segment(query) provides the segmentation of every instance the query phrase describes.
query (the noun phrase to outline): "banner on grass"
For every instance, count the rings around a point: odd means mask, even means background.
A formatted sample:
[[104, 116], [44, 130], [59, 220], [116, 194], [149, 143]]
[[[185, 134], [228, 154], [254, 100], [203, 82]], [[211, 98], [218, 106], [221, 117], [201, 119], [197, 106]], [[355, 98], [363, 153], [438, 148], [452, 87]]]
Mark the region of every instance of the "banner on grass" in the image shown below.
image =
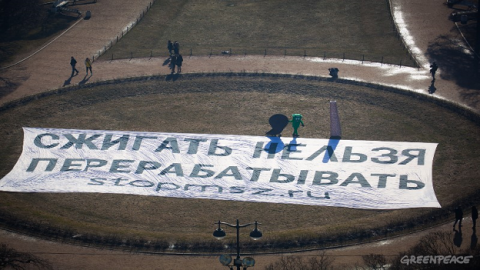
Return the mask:
[[22, 154], [12, 171], [0, 181], [0, 190], [14, 192], [91, 192], [145, 195], [184, 198], [200, 198], [222, 200], [332, 206], [371, 209], [390, 209], [424, 207], [440, 207], [435, 195], [432, 183], [432, 163], [437, 143], [362, 141], [330, 139], [288, 138], [230, 135], [192, 134], [33, 128], [24, 128], [24, 142]]

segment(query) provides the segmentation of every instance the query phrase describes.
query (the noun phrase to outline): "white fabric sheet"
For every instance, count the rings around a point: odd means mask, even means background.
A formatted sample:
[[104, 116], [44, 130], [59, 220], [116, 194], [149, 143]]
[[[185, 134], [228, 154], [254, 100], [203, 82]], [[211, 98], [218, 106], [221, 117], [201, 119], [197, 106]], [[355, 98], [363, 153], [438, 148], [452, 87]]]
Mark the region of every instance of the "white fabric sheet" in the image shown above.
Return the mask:
[[85, 192], [129, 194], [185, 198], [202, 198], [206, 199], [330, 206], [369, 209], [390, 209], [428, 207], [440, 207], [435, 195], [432, 182], [432, 163], [437, 143], [364, 141], [230, 135], [163, 133], [119, 131], [51, 129], [46, 128], [24, 128], [24, 144], [22, 154], [12, 171], [0, 181], [0, 190], [12, 192]]

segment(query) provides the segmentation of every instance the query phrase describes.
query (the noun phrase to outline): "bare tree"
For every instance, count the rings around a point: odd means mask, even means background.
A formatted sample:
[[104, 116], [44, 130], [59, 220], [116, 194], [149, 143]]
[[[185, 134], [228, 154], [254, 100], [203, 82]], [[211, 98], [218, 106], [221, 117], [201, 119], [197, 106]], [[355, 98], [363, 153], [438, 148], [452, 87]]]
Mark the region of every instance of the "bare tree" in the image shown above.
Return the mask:
[[301, 257], [297, 256], [282, 256], [279, 260], [274, 263], [272, 263], [264, 269], [267, 270], [305, 270], [302, 266], [302, 261]]
[[298, 256], [282, 256], [279, 260], [274, 263], [272, 263], [265, 268], [265, 270], [326, 270], [330, 268], [333, 263], [334, 259], [327, 255], [325, 251], [321, 251], [323, 252], [317, 257], [311, 257], [305, 262], [302, 257]]
[[419, 264], [409, 265], [401, 263], [401, 259], [406, 256], [411, 257], [424, 256], [429, 255], [433, 256], [440, 255], [458, 255], [460, 250], [456, 248], [450, 232], [440, 231], [432, 232], [421, 238], [417, 244], [405, 252], [402, 252], [391, 261], [390, 269], [400, 270], [401, 269], [458, 269], [460, 266], [463, 269], [471, 269], [469, 265], [441, 264]]
[[450, 254], [452, 255], [458, 253], [451, 236], [451, 233], [442, 231], [433, 232], [423, 237], [421, 241], [416, 245], [412, 249], [412, 254], [427, 255], [439, 255]]
[[10, 269], [21, 270], [27, 269], [32, 269], [32, 266], [38, 269], [53, 269], [50, 263], [46, 260], [37, 257], [29, 253], [21, 252], [17, 251], [13, 248], [9, 248], [6, 244], [0, 244], [0, 269]]
[[385, 269], [385, 265], [387, 264], [387, 260], [385, 256], [380, 254], [375, 254], [371, 253], [373, 254], [363, 255], [362, 258], [363, 260], [366, 265], [367, 266], [372, 269], [376, 270], [377, 269]]
[[317, 257], [313, 257], [308, 260], [309, 269], [312, 270], [325, 270], [329, 269], [332, 265], [334, 261], [334, 258], [325, 254], [327, 253], [324, 251], [322, 251], [320, 255]]

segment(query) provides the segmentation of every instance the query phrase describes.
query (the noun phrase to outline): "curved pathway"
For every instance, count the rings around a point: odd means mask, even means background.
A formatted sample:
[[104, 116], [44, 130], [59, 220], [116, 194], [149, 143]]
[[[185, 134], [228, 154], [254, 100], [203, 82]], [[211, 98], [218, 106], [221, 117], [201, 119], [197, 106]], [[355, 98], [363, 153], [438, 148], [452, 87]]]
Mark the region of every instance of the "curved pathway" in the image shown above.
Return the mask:
[[[428, 94], [431, 83], [431, 77], [428, 70], [430, 60], [426, 55], [430, 45], [439, 37], [446, 36], [461, 47], [461, 36], [457, 33], [453, 23], [447, 19], [451, 10], [447, 8], [442, 0], [429, 1], [399, 0], [392, 0], [392, 9], [398, 25], [405, 40], [420, 64], [421, 69], [376, 63], [336, 59], [328, 59], [307, 57], [277, 56], [192, 56], [184, 55], [184, 73], [208, 72], [249, 72], [298, 74], [328, 77], [328, 68], [337, 66], [341, 78], [380, 84]], [[125, 29], [151, 1], [144, 0], [135, 5], [136, 9], [128, 5], [126, 0], [119, 1], [105, 0], [93, 5], [79, 7], [92, 10], [92, 19], [84, 20], [49, 46], [29, 59], [0, 73], [1, 76], [19, 84], [16, 90], [0, 99], [0, 105], [29, 95], [69, 85], [107, 80], [116, 78], [168, 74], [170, 69], [163, 65], [164, 58], [130, 59], [110, 61], [96, 61], [93, 66], [94, 75], [90, 77], [83, 77], [83, 58], [93, 56]], [[434, 96], [456, 102], [480, 112], [479, 96], [478, 91], [460, 87], [452, 80], [443, 79], [442, 67], [440, 66], [434, 86], [436, 90]], [[80, 75], [69, 79], [71, 73], [69, 63], [70, 56], [77, 58]]]
[[[185, 56], [183, 71], [188, 73], [205, 72], [246, 72], [298, 74], [328, 77], [328, 68], [337, 66], [341, 78], [380, 84], [428, 94], [428, 90], [431, 85], [431, 77], [428, 71], [429, 63], [437, 59], [430, 59], [426, 53], [439, 37], [447, 37], [459, 50], [463, 48], [461, 38], [455, 30], [452, 22], [447, 19], [450, 11], [444, 4], [444, 0], [421, 1], [409, 0], [391, 0], [395, 18], [405, 40], [420, 64], [420, 68], [414, 68], [358, 61], [314, 58], [271, 56]], [[5, 70], [0, 70], [0, 76], [18, 85], [14, 91], [0, 97], [0, 105], [10, 102], [23, 97], [64, 86], [128, 77], [169, 74], [168, 68], [163, 66], [164, 58], [139, 59], [108, 61], [95, 61], [93, 67], [94, 75], [90, 77], [83, 77], [83, 58], [93, 56], [134, 21], [151, 0], [137, 0], [134, 5], [128, 0], [102, 0], [93, 5], [77, 6], [84, 12], [89, 9], [92, 13], [91, 20], [83, 20], [44, 49], [21, 63]], [[193, 257], [151, 256], [121, 252], [100, 250], [66, 245], [36, 239], [0, 231], [0, 242], [7, 242], [11, 247], [41, 255], [54, 262], [59, 267], [71, 269], [178, 269], [179, 264], [184, 269], [225, 269], [220, 264], [217, 257]], [[329, 251], [345, 263], [361, 263], [361, 254], [380, 253], [392, 255], [413, 245], [419, 237], [427, 232], [422, 232], [411, 235], [377, 243]], [[443, 74], [441, 65], [434, 85], [437, 91], [432, 95], [442, 99], [448, 99], [480, 113], [479, 91], [460, 87], [448, 74]], [[71, 70], [69, 64], [70, 56], [76, 57], [81, 74], [69, 80]], [[277, 256], [255, 256], [258, 269], [277, 259]], [[451, 225], [447, 224], [436, 229], [451, 231]], [[314, 256], [319, 252], [307, 252], [301, 256]], [[471, 233], [466, 224], [465, 238], [470, 237]], [[461, 248], [469, 246], [469, 241], [465, 240]]]

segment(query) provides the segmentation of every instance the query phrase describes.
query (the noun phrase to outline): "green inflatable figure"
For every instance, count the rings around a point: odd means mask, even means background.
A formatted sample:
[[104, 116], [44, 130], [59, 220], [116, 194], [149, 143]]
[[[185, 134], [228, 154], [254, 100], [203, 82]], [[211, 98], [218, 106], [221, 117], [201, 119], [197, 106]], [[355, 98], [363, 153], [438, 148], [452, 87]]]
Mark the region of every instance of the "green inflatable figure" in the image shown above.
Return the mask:
[[302, 115], [300, 114], [292, 114], [292, 120], [288, 122], [292, 122], [292, 126], [294, 130], [293, 135], [293, 137], [297, 137], [299, 136], [297, 131], [301, 123], [302, 127], [304, 127], [304, 124], [302, 120]]

